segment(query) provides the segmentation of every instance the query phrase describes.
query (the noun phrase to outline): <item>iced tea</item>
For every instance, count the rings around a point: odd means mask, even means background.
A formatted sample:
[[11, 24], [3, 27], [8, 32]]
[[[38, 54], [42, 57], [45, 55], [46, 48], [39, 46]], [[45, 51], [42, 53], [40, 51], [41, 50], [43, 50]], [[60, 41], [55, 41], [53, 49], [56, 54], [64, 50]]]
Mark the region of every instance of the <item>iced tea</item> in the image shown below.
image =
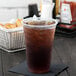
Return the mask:
[[56, 24], [53, 20], [53, 22], [47, 21], [49, 22], [43, 21], [30, 21], [28, 22], [24, 22], [24, 32], [25, 36], [26, 50], [26, 55], [28, 68], [30, 72], [37, 73], [42, 73], [49, 72], [51, 59], [52, 45], [53, 43], [55, 30]]

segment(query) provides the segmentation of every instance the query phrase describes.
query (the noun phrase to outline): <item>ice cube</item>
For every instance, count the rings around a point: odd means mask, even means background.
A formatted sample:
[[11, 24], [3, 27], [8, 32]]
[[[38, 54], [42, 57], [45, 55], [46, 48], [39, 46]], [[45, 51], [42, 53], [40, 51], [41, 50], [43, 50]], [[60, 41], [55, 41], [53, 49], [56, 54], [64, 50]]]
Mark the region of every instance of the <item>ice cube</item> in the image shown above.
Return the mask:
[[37, 16], [35, 14], [33, 17], [33, 20], [38, 20]]

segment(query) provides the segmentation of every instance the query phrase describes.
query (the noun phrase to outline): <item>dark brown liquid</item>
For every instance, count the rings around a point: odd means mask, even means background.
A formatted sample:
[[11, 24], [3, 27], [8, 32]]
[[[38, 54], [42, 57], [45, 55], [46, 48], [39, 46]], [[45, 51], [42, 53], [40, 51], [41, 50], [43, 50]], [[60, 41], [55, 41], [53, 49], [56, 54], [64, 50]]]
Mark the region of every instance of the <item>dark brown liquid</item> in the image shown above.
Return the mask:
[[55, 21], [49, 22], [51, 21], [28, 21], [30, 22], [26, 22], [26, 24], [33, 25], [50, 25], [55, 23]]
[[50, 68], [51, 54], [52, 48], [52, 44], [53, 42], [55, 29], [46, 29], [42, 30], [38, 29], [28, 28], [25, 26], [24, 27], [25, 38], [26, 44], [26, 54], [28, 67], [30, 72], [39, 73], [41, 73], [48, 72]]

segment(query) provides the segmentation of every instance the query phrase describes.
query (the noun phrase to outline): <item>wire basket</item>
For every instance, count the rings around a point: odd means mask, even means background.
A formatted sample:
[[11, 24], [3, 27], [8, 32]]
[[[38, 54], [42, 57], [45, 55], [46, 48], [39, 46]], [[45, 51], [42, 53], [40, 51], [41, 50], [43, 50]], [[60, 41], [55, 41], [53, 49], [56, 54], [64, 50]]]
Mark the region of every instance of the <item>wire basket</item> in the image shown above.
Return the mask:
[[23, 30], [23, 27], [19, 27], [12, 29], [8, 29], [1, 27], [0, 28], [0, 47], [4, 50], [10, 52], [20, 51], [18, 50], [20, 49], [24, 49], [25, 47], [25, 42]]

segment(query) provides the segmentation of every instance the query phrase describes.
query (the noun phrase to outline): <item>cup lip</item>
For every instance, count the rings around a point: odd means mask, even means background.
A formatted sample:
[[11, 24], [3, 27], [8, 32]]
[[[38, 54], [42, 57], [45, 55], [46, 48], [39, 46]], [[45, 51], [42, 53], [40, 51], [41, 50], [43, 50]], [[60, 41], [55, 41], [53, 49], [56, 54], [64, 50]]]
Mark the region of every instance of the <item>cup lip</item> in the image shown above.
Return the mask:
[[[31, 17], [26, 19], [23, 19], [22, 24], [23, 24], [23, 26], [25, 27], [25, 26], [29, 28], [39, 28], [39, 29], [52, 29], [52, 28], [56, 28], [56, 26], [58, 24], [58, 21], [56, 19], [46, 19], [46, 20], [45, 19], [41, 19], [40, 21], [55, 21], [55, 23], [50, 25], [46, 25], [46, 26], [42, 25], [41, 26], [40, 25], [37, 25], [37, 26], [36, 25], [28, 25], [28, 24], [25, 24], [26, 22], [30, 21], [31, 19], [32, 21], [39, 21], [39, 20], [33, 20], [33, 18]], [[25, 23], [24, 23], [25, 22]]]

